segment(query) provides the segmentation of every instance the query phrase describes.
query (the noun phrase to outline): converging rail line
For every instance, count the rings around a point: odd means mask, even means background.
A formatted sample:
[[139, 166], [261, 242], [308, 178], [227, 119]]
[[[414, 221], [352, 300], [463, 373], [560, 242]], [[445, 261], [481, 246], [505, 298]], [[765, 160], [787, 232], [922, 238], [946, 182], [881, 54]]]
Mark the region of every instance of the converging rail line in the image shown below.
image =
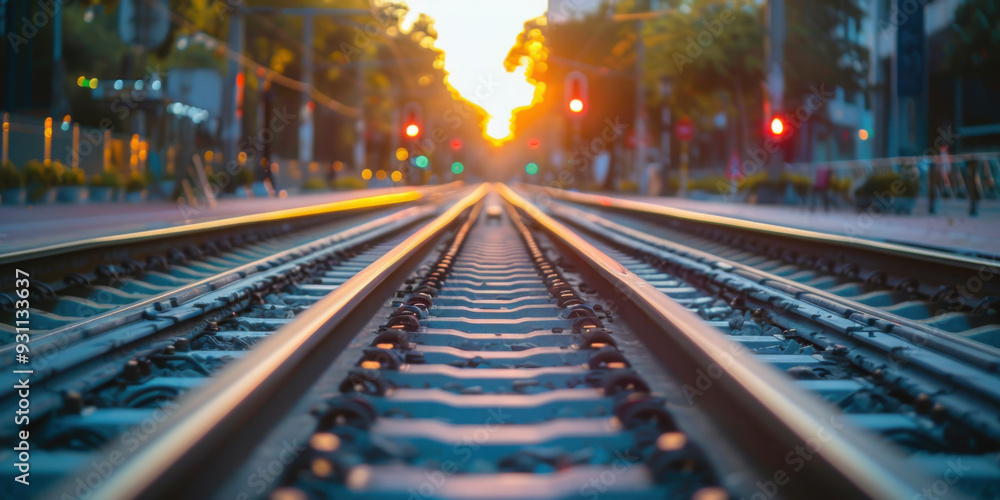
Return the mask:
[[[209, 286], [194, 299], [154, 305], [90, 338], [86, 334], [53, 350], [33, 404], [33, 471], [39, 498], [276, 498], [736, 498], [916, 498], [946, 486], [948, 496], [1000, 497], [1000, 357], [991, 343], [990, 319], [975, 327], [976, 315], [996, 315], [994, 300], [963, 301], [952, 312], [971, 328], [949, 328], [900, 313], [900, 293], [926, 304], [927, 276], [900, 287], [900, 268], [889, 266], [866, 282], [884, 302], [864, 300], [864, 294], [771, 262], [772, 247], [757, 247], [759, 235], [717, 237], [676, 224], [576, 194], [532, 204], [539, 191], [486, 184], [446, 193], [437, 201], [370, 213], [351, 225], [311, 227], [308, 241], [290, 239], [248, 258], [227, 260], [232, 279]], [[862, 245], [867, 260], [828, 261], [819, 269], [847, 280], [865, 275], [880, 250], [899, 257], [901, 249]], [[795, 253], [788, 266], [802, 266], [822, 245], [816, 238]], [[959, 264], [922, 249], [927, 265], [969, 267], [978, 256]], [[853, 260], [847, 241], [835, 251]]]

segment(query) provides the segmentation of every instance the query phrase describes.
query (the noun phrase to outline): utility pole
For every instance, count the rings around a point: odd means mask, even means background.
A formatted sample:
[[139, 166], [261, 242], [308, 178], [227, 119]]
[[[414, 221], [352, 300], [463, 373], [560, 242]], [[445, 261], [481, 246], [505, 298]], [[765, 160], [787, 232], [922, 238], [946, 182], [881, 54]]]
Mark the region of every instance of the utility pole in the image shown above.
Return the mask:
[[366, 147], [365, 128], [366, 130], [364, 107], [364, 66], [359, 59], [356, 63], [356, 87], [358, 116], [355, 122], [354, 164], [359, 171], [365, 168]]
[[314, 28], [315, 24], [313, 15], [308, 14], [302, 16], [303, 28], [302, 34], [303, 38], [303, 70], [302, 74], [303, 90], [301, 94], [299, 129], [299, 160], [302, 165], [307, 165], [312, 161], [313, 155], [314, 132], [312, 94], [313, 82], [313, 48]]
[[661, 109], [661, 129], [660, 148], [661, 170], [661, 193], [657, 194], [665, 194], [668, 184], [668, 180], [671, 168], [671, 142], [672, 124], [670, 102], [672, 91], [672, 84], [665, 76], [661, 81], [660, 93], [663, 100], [663, 105]]
[[[239, 62], [234, 58], [229, 58], [227, 62], [226, 77], [223, 93], [221, 128], [221, 134], [223, 158], [224, 162], [236, 161], [237, 155], [236, 149], [239, 132], [239, 122], [237, 118], [237, 76], [241, 70]], [[243, 54], [244, 30], [244, 17], [240, 10], [236, 9], [230, 13], [227, 40], [227, 44], [230, 49], [238, 54]]]
[[[770, 123], [772, 117], [783, 111], [783, 97], [785, 84], [783, 72], [784, 48], [786, 37], [786, 27], [785, 0], [768, 0], [767, 7], [767, 26], [765, 43], [766, 51], [767, 89], [768, 93], [764, 111], [765, 123]], [[767, 168], [776, 177], [780, 172], [784, 150], [781, 149], [768, 159]]]
[[646, 127], [644, 114], [645, 108], [645, 88], [643, 76], [643, 67], [645, 56], [645, 44], [643, 38], [644, 19], [636, 19], [636, 33], [637, 37], [636, 48], [637, 59], [636, 64], [635, 134], [636, 138], [636, 159], [640, 194], [647, 195], [649, 180], [646, 174], [646, 149], [645, 145]]
[[53, 62], [51, 97], [51, 115], [55, 116], [59, 115], [68, 108], [66, 95], [63, 90], [63, 81], [65, 77], [65, 66], [62, 59], [63, 37], [63, 23], [62, 2], [57, 1], [52, 4], [53, 12]]

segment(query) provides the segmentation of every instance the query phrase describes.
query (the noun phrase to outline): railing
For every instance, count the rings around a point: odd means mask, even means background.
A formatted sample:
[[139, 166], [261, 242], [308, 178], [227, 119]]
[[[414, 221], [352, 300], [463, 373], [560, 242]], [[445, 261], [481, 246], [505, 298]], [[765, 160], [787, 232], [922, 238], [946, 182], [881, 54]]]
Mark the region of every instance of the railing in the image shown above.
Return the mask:
[[918, 184], [918, 196], [926, 196], [929, 200], [930, 214], [935, 212], [937, 199], [943, 196], [969, 199], [971, 215], [977, 215], [979, 201], [984, 198], [1000, 198], [1000, 152], [932, 155], [807, 163], [785, 163], [785, 173], [808, 177], [814, 185], [825, 184], [825, 179], [833, 178], [851, 180], [849, 193], [873, 174], [894, 172], [916, 180]]

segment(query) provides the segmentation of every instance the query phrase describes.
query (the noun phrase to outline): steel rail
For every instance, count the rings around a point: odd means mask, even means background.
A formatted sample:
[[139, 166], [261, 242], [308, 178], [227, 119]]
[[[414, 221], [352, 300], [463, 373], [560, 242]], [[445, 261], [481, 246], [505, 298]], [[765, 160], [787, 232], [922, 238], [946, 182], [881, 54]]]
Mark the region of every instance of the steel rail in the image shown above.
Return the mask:
[[[77, 322], [47, 331], [32, 338], [33, 349], [37, 355], [49, 356], [55, 351], [83, 339], [92, 338], [106, 331], [124, 326], [146, 317], [168, 313], [174, 308], [189, 303], [193, 300], [270, 269], [272, 263], [300, 253], [306, 248], [311, 248], [321, 243], [331, 245], [359, 237], [369, 231], [375, 238], [395, 224], [426, 216], [425, 210], [414, 207], [346, 229], [330, 236], [296, 246], [199, 280], [161, 293], [81, 320]], [[0, 345], [0, 367], [12, 365], [15, 361], [12, 354], [18, 344]]]
[[804, 468], [795, 473], [779, 491], [785, 497], [811, 498], [821, 486], [825, 498], [912, 498], [920, 494], [921, 487], [932, 484], [933, 480], [903, 462], [902, 455], [874, 444], [878, 439], [843, 424], [837, 424], [835, 411], [811, 395], [802, 392], [780, 373], [753, 360], [733, 355], [730, 342], [700, 318], [672, 300], [506, 186], [500, 186], [504, 198], [530, 216], [561, 246], [585, 262], [596, 278], [624, 293], [627, 298], [621, 306], [624, 312], [646, 316], [648, 328], [637, 330], [649, 349], [663, 361], [665, 367], [683, 382], [696, 388], [699, 374], [717, 367], [719, 375], [698, 399], [698, 407], [720, 435], [742, 453], [744, 462], [752, 465], [751, 478], [741, 487], [751, 494], [757, 480], [769, 481], [788, 466], [787, 457], [792, 451], [821, 436], [829, 436]]
[[837, 247], [902, 257], [935, 264], [974, 270], [997, 267], [997, 262], [985, 258], [873, 239], [852, 237], [795, 228], [697, 212], [637, 201], [606, 196], [573, 192], [558, 189], [524, 185], [524, 189], [538, 195], [579, 203], [585, 205], [618, 210], [624, 212], [666, 217], [675, 220], [713, 226], [724, 229], [744, 231], [779, 238], [787, 238], [820, 244], [826, 247]]
[[[849, 320], [856, 312], [889, 322], [887, 332], [917, 344], [957, 358], [990, 372], [1000, 371], [1000, 349], [874, 307], [783, 277], [685, 245], [647, 234], [573, 207], [550, 204], [551, 209], [563, 217], [590, 223], [673, 254], [697, 260], [727, 271], [731, 271], [765, 286], [781, 285], [779, 291], [793, 295], [798, 299], [823, 308], [830, 308], [830, 304], [837, 304], [850, 313]], [[872, 318], [855, 318], [862, 322]]]
[[[812, 339], [819, 345], [830, 347], [839, 342], [855, 346], [847, 357], [851, 364], [868, 373], [883, 365], [882, 377], [917, 373], [916, 379], [931, 378], [923, 383], [905, 384], [896, 380], [902, 390], [917, 399], [922, 394], [948, 395], [944, 406], [954, 418], [991, 437], [1000, 436], [1000, 430], [990, 405], [1000, 404], [1000, 389], [997, 385], [996, 371], [999, 361], [990, 347], [965, 349], [945, 337], [928, 337], [903, 325], [896, 325], [867, 318], [849, 305], [838, 311], [836, 303], [828, 303], [793, 283], [788, 285], [767, 273], [625, 227], [580, 210], [564, 206], [552, 206], [552, 210], [560, 218], [624, 247], [633, 249], [694, 272], [720, 287], [746, 294], [747, 300], [755, 300], [764, 307], [780, 304], [784, 316], [810, 321], [817, 311], [822, 311], [829, 317], [844, 319], [855, 326], [834, 327], [824, 339]], [[865, 332], [862, 327], [876, 328], [880, 333]], [[897, 342], [887, 342], [886, 337], [897, 337]]]
[[259, 344], [245, 357], [221, 372], [210, 382], [186, 399], [185, 403], [152, 440], [107, 480], [95, 494], [97, 498], [141, 499], [208, 498], [225, 481], [273, 426], [310, 387], [314, 380], [352, 338], [345, 334], [368, 320], [355, 312], [380, 302], [392, 292], [405, 273], [423, 257], [465, 211], [480, 201], [488, 190], [486, 185], [480, 185], [442, 214], [402, 242], [398, 246], [296, 317], [292, 322]]
[[399, 192], [332, 202], [323, 204], [234, 217], [167, 228], [141, 231], [118, 235], [95, 237], [73, 242], [61, 243], [35, 248], [19, 250], [0, 254], [0, 266], [55, 255], [106, 247], [116, 247], [155, 240], [224, 230], [260, 224], [281, 222], [306, 217], [360, 209], [382, 207], [419, 200], [425, 195], [421, 190], [413, 189]]

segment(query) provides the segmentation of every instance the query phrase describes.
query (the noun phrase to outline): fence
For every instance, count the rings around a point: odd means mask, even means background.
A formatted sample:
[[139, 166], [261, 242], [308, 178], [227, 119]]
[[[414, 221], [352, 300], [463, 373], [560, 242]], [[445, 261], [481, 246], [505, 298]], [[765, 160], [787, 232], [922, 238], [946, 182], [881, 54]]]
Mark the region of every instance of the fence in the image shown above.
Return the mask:
[[1000, 184], [996, 183], [1000, 175], [1000, 152], [969, 153], [951, 155], [944, 151], [941, 155], [933, 155], [809, 163], [785, 163], [785, 172], [794, 175], [805, 176], [815, 182], [824, 177], [850, 180], [849, 195], [860, 184], [874, 174], [894, 172], [902, 176], [910, 176], [918, 181], [918, 194], [929, 197], [929, 210], [934, 213], [936, 200], [939, 196], [969, 199], [971, 216], [977, 214], [977, 203], [984, 198], [1000, 198]]

